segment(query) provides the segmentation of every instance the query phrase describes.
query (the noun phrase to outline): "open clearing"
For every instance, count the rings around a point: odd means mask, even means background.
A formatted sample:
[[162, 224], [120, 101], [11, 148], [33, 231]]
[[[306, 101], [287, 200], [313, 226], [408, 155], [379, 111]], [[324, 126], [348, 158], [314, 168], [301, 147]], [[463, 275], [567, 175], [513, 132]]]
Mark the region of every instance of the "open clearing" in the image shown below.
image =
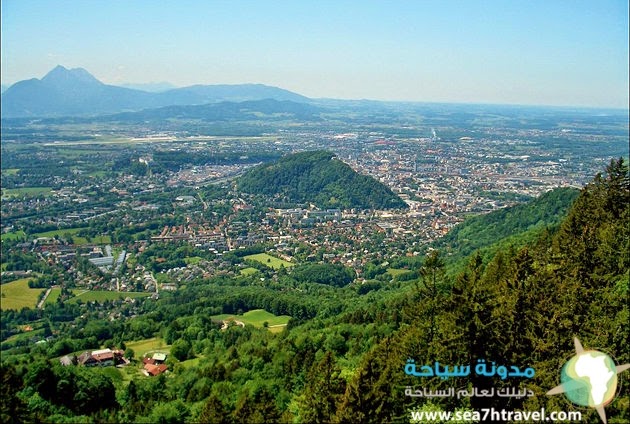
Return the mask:
[[31, 289], [28, 285], [30, 278], [25, 278], [1, 285], [1, 309], [4, 310], [12, 309], [20, 311], [23, 307], [36, 308], [38, 297], [45, 289]]
[[75, 289], [71, 292], [76, 295], [68, 300], [69, 303], [76, 303], [79, 299], [83, 302], [90, 302], [92, 301], [103, 302], [107, 300], [111, 300], [124, 299], [128, 297], [132, 298], [147, 297], [153, 293], [143, 292], [126, 292], [104, 291], [79, 290]]
[[126, 347], [133, 349], [135, 354], [135, 358], [140, 359], [148, 353], [152, 354], [157, 352], [166, 353], [170, 352], [171, 345], [167, 345], [162, 338], [152, 338], [136, 341], [125, 342]]
[[290, 262], [277, 258], [266, 253], [261, 253], [245, 256], [244, 259], [253, 260], [263, 264], [271, 268], [276, 269], [283, 267], [287, 268], [288, 267], [294, 266], [294, 264]]
[[[128, 297], [133, 298], [146, 297], [151, 295], [153, 293], [141, 292], [126, 292], [104, 291], [93, 291], [81, 289], [73, 289], [69, 291], [76, 295], [68, 300], [69, 303], [76, 303], [79, 299], [83, 302], [95, 301], [100, 302], [107, 300], [111, 300], [124, 299]], [[56, 302], [61, 293], [61, 289], [57, 287], [51, 289], [51, 292], [46, 300], [45, 304], [50, 304]]]
[[240, 274], [244, 276], [250, 276], [255, 274], [259, 272], [256, 268], [250, 267], [245, 268], [240, 270]]
[[43, 194], [48, 194], [53, 190], [49, 187], [23, 187], [25, 188], [2, 189], [2, 197], [34, 197]]
[[[107, 235], [95, 236], [88, 240], [86, 237], [77, 236], [76, 234], [89, 227], [80, 227], [78, 228], [70, 228], [54, 230], [32, 234], [29, 238], [31, 239], [40, 238], [53, 238], [57, 236], [66, 239], [76, 245], [83, 245], [91, 243], [94, 244], [111, 244], [111, 237]], [[6, 235], [10, 239], [25, 237], [24, 232], [18, 232], [14, 233], [8, 233], [3, 235], [3, 240]]]
[[4, 241], [5, 239], [6, 241], [18, 239], [23, 239], [26, 237], [26, 233], [21, 230], [17, 230], [19, 231], [5, 233], [0, 236], [0, 239]]
[[199, 356], [190, 359], [184, 360], [186, 361], [179, 362], [179, 365], [185, 368], [194, 367], [192, 366], [197, 366], [203, 357], [204, 356]]
[[[94, 236], [89, 239], [85, 237], [75, 235], [88, 227], [81, 227], [79, 228], [73, 228], [53, 230], [39, 233], [35, 233], [29, 236], [28, 239], [33, 239], [42, 237], [53, 238], [56, 236], [66, 239], [76, 245], [96, 244], [98, 245], [111, 244], [111, 237], [107, 235]], [[0, 236], [2, 240], [26, 239], [27, 235], [21, 230], [18, 231], [5, 233]]]
[[395, 277], [399, 275], [404, 274], [410, 271], [409, 269], [401, 269], [391, 268], [387, 268], [387, 273], [391, 275], [393, 277]]
[[89, 241], [87, 238], [78, 236], [72, 236], [72, 240], [73, 244], [78, 245], [94, 244], [99, 245], [111, 244], [111, 237], [108, 235], [103, 235], [99, 236], [92, 237]]
[[56, 236], [63, 237], [70, 237], [79, 232], [87, 228], [88, 227], [82, 227], [80, 228], [74, 228], [54, 230], [49, 231], [40, 233], [36, 233], [31, 236], [34, 238], [44, 238], [42, 237], [52, 238]]
[[211, 318], [216, 321], [230, 320], [231, 319], [242, 322], [247, 325], [248, 324], [252, 325], [258, 328], [263, 328], [264, 322], [267, 322], [269, 331], [274, 332], [278, 332], [282, 331], [292, 317], [285, 315], [277, 316], [263, 309], [257, 309], [246, 312], [242, 315], [223, 314], [212, 316]]
[[193, 256], [195, 257], [186, 257], [184, 258], [184, 262], [188, 265], [193, 264], [191, 265], [196, 265], [201, 261], [204, 259], [198, 256]]

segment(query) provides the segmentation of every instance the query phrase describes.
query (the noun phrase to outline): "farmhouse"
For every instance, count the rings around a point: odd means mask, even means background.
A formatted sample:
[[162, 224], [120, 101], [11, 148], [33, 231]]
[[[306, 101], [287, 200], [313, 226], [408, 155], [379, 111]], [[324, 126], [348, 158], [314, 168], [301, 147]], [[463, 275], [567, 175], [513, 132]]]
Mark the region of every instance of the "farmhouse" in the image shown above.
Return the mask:
[[164, 363], [167, 355], [163, 353], [155, 353], [151, 358], [143, 357], [143, 371], [146, 376], [156, 376], [161, 374], [168, 370], [168, 366]]
[[144, 370], [145, 375], [150, 376], [156, 376], [161, 374], [167, 371], [168, 367], [166, 364], [155, 365], [146, 363], [144, 366]]
[[119, 350], [112, 351], [111, 349], [107, 348], [106, 349], [91, 351], [93, 352], [85, 352], [78, 356], [77, 361], [78, 365], [89, 366], [112, 366], [122, 361], [123, 351]]

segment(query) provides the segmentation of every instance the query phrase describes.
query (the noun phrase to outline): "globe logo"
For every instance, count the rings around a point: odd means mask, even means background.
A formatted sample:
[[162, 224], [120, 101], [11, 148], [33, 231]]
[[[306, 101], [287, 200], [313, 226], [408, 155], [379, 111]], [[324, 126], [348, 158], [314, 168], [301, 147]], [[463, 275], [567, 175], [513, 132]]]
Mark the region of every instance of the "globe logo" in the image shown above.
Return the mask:
[[584, 351], [584, 352], [571, 358], [563, 367], [561, 373], [561, 380], [562, 384], [565, 388], [565, 395], [572, 403], [583, 406], [594, 408], [605, 405], [611, 402], [615, 396], [617, 385], [617, 374], [614, 361], [607, 355], [598, 351]]
[[618, 382], [617, 375], [630, 367], [630, 364], [616, 365], [611, 357], [599, 351], [593, 350], [585, 350], [578, 339], [574, 338], [576, 355], [566, 362], [562, 368], [560, 378], [561, 384], [547, 392], [547, 396], [563, 393], [573, 403], [577, 405], [596, 409], [603, 423], [607, 422], [604, 406], [611, 402], [616, 394]]

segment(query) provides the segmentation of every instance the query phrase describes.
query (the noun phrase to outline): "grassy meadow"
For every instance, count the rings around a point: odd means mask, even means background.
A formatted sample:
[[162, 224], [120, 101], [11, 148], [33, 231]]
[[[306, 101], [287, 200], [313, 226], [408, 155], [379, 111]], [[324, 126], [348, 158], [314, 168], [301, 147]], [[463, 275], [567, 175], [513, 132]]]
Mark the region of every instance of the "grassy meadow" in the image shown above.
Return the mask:
[[103, 302], [107, 300], [111, 300], [124, 299], [128, 297], [133, 298], [146, 297], [151, 295], [151, 293], [145, 292], [124, 292], [108, 291], [86, 290], [75, 289], [71, 292], [76, 295], [68, 300], [69, 303], [76, 303], [79, 299], [83, 302], [90, 302], [92, 301]]
[[246, 259], [253, 260], [271, 268], [276, 269], [283, 267], [287, 268], [296, 265], [292, 263], [278, 258], [277, 258], [266, 253], [261, 253], [257, 254], [254, 254], [243, 257]]
[[[150, 296], [152, 293], [142, 292], [124, 292], [88, 290], [82, 289], [71, 289], [70, 292], [76, 295], [68, 300], [69, 303], [76, 303], [79, 299], [83, 302], [89, 302], [93, 301], [102, 302], [108, 300], [124, 299], [128, 297], [133, 298], [137, 298]], [[56, 287], [51, 289], [50, 293], [46, 300], [45, 304], [51, 304], [56, 302], [61, 293], [61, 289]]]
[[258, 272], [259, 272], [256, 268], [250, 267], [245, 268], [240, 270], [240, 274], [244, 276], [250, 276], [255, 274]]
[[12, 309], [20, 311], [23, 307], [36, 308], [38, 298], [44, 289], [31, 289], [28, 285], [30, 278], [24, 278], [0, 285], [1, 293], [1, 309], [4, 310]]
[[36, 233], [32, 234], [28, 237], [22, 230], [13, 232], [9, 232], [1, 235], [1, 239], [4, 240], [26, 239], [30, 240], [44, 237], [49, 238], [53, 238], [56, 236], [67, 239], [76, 245], [85, 245], [90, 243], [95, 244], [111, 244], [111, 237], [108, 235], [102, 235], [93, 237], [88, 240], [88, 238], [75, 235], [88, 227], [80, 227], [78, 228], [73, 228], [53, 230], [45, 232]]
[[35, 197], [43, 194], [47, 195], [53, 190], [49, 187], [23, 187], [25, 188], [2, 189], [2, 197], [6, 198], [15, 197]]
[[171, 345], [167, 345], [162, 338], [155, 337], [157, 338], [153, 338], [135, 341], [125, 342], [126, 347], [132, 349], [135, 353], [135, 358], [139, 359], [148, 354], [152, 354], [156, 352], [169, 353], [170, 351]]
[[219, 321], [234, 319], [242, 322], [247, 325], [252, 325], [258, 328], [263, 328], [265, 322], [267, 322], [269, 331], [274, 332], [278, 332], [282, 331], [292, 317], [285, 315], [277, 316], [263, 309], [257, 309], [246, 312], [242, 315], [221, 314], [210, 317], [214, 320]]
[[18, 239], [23, 239], [26, 237], [26, 233], [21, 230], [17, 230], [19, 231], [9, 232], [5, 233], [0, 236], [1, 241], [10, 241]]

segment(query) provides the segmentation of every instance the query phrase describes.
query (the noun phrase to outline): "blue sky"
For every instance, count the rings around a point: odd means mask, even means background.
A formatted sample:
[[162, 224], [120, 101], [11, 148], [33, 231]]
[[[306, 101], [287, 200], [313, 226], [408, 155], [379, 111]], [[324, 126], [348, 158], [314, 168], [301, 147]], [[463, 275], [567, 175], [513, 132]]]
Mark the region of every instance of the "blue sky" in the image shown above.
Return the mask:
[[41, 78], [56, 65], [85, 68], [103, 82], [112, 84], [168, 81], [178, 86], [197, 84], [263, 83], [284, 88], [312, 97], [359, 99], [562, 105], [628, 108], [628, 0], [483, 0], [413, 0], [401, 1], [339, 0], [297, 1], [235, 0], [158, 0], [2, 0], [1, 74], [3, 85], [30, 78]]

